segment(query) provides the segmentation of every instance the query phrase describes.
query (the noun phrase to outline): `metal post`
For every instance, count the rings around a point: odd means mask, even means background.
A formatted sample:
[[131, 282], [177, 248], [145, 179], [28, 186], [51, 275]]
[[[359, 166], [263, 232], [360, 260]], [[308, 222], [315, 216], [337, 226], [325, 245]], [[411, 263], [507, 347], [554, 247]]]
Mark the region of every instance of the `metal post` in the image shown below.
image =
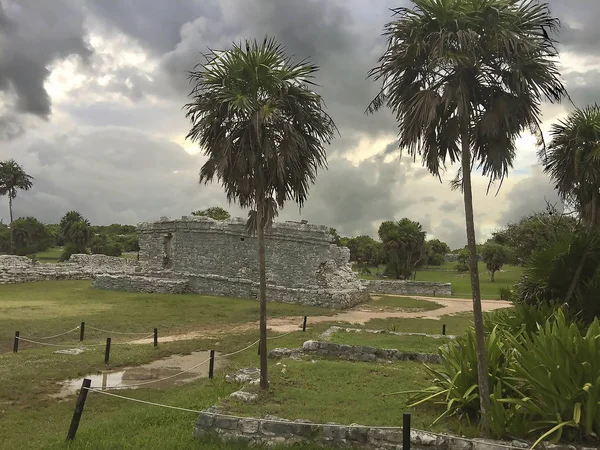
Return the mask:
[[403, 413], [403, 429], [402, 427], [403, 434], [403, 443], [402, 450], [410, 450], [411, 442], [411, 413]]
[[213, 379], [214, 373], [214, 366], [215, 352], [214, 350], [210, 350], [210, 354], [209, 371], [209, 379]]
[[18, 352], [19, 343], [20, 331], [16, 331], [15, 333], [13, 349], [13, 352], [16, 353]]
[[80, 421], [83, 412], [88, 390], [91, 385], [91, 379], [85, 378], [83, 381], [81, 389], [77, 400], [73, 417], [70, 426], [67, 437], [67, 441], [72, 441], [75, 437]]
[[442, 335], [446, 335], [446, 324], [443, 324], [442, 329]]
[[158, 345], [158, 329], [156, 328], [154, 328], [154, 347], [156, 348]]
[[305, 332], [306, 330], [307, 320], [307, 316], [304, 316], [303, 321], [303, 327], [302, 331]]
[[109, 362], [110, 355], [111, 339], [110, 337], [107, 337], [106, 343], [105, 354], [105, 364], [108, 364]]
[[83, 320], [80, 325], [80, 342], [83, 342], [84, 338], [85, 328], [85, 323]]

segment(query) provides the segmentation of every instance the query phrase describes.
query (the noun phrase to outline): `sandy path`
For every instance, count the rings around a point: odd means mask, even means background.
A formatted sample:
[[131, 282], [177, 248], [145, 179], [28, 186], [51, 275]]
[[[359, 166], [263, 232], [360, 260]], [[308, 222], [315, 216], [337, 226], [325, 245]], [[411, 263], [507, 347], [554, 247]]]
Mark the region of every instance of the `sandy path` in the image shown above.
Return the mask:
[[[472, 299], [448, 298], [410, 296], [410, 298], [432, 301], [444, 307], [435, 310], [427, 311], [378, 310], [374, 311], [372, 307], [376, 305], [359, 305], [353, 309], [347, 310], [331, 316], [312, 316], [307, 319], [309, 324], [328, 322], [342, 322], [350, 324], [364, 324], [372, 319], [403, 318], [419, 318], [439, 320], [441, 316], [472, 311]], [[183, 334], [168, 336], [159, 336], [159, 342], [169, 342], [199, 338], [210, 338], [215, 339], [225, 334], [234, 334], [258, 329], [258, 322], [250, 322], [235, 326], [227, 325], [227, 328], [222, 330], [214, 329], [208, 332], [191, 332]], [[283, 333], [301, 328], [301, 317], [284, 317], [268, 319], [268, 328], [274, 332]], [[513, 306], [511, 302], [498, 300], [482, 300], [482, 308], [484, 312]], [[135, 344], [146, 344], [152, 342], [152, 338], [136, 340], [129, 342]], [[381, 297], [374, 296], [372, 299], [376, 300]]]

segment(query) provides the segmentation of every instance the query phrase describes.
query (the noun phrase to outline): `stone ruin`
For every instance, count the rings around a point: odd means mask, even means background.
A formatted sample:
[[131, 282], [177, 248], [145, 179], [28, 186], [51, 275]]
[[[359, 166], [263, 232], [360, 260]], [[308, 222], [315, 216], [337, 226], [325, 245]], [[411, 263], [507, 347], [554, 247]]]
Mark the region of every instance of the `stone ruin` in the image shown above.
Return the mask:
[[[240, 218], [223, 221], [202, 217], [183, 217], [179, 220], [164, 218], [157, 222], [143, 223], [138, 226], [139, 246], [139, 265], [135, 274], [98, 274], [93, 281], [93, 286], [105, 289], [145, 292], [176, 293], [194, 292], [209, 295], [251, 298], [257, 298], [259, 290], [258, 257], [257, 237], [247, 235], [245, 227], [246, 220]], [[265, 232], [265, 243], [267, 274], [267, 299], [272, 301], [319, 306], [338, 309], [349, 307], [369, 299], [367, 291], [351, 268], [349, 248], [335, 246], [327, 226], [308, 224], [304, 222], [275, 222], [271, 229]]]

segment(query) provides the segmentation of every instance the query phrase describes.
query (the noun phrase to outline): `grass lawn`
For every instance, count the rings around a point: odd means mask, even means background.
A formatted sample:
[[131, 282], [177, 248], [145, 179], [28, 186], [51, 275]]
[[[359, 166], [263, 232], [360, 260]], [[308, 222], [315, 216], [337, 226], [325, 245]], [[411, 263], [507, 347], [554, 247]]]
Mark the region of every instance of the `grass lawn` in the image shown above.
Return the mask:
[[372, 319], [366, 323], [363, 327], [369, 329], [385, 330], [397, 332], [415, 332], [431, 334], [441, 334], [443, 325], [446, 324], [446, 334], [451, 335], [455, 335], [462, 334], [468, 327], [472, 326], [472, 318], [473, 316], [471, 312], [458, 314], [441, 316], [440, 320], [430, 319], [400, 318], [378, 319]]
[[[429, 266], [417, 271], [415, 281], [422, 281], [452, 283], [452, 296], [459, 298], [470, 298], [471, 294], [470, 276], [469, 272], [457, 272], [454, 268], [456, 264], [448, 262], [438, 267], [434, 266]], [[483, 299], [500, 299], [498, 291], [500, 287], [511, 287], [518, 281], [522, 274], [523, 268], [519, 266], [505, 265], [501, 271], [496, 273], [494, 283], [490, 282], [490, 275], [486, 268], [485, 263], [480, 262], [479, 267], [481, 294]], [[377, 268], [370, 268], [373, 275], [359, 275], [359, 278], [370, 279], [375, 279], [374, 274], [377, 272]], [[378, 270], [383, 271], [383, 266]]]
[[398, 296], [387, 295], [383, 295], [379, 298], [368, 303], [370, 305], [378, 307], [382, 307], [388, 309], [414, 310], [423, 311], [430, 311], [442, 308], [444, 306], [431, 301]]
[[424, 336], [401, 336], [386, 334], [363, 333], [339, 331], [330, 336], [329, 340], [335, 343], [353, 345], [360, 345], [388, 349], [397, 349], [401, 351], [410, 351], [428, 353], [437, 353], [437, 350], [440, 346], [453, 341], [451, 339], [441, 338], [437, 339]]
[[[165, 295], [116, 292], [91, 289], [88, 281], [60, 281], [0, 286], [0, 340], [3, 352], [0, 356], [0, 449], [154, 449], [177, 448], [229, 450], [246, 448], [240, 444], [193, 438], [192, 433], [197, 414], [154, 407], [90, 392], [75, 442], [68, 445], [64, 442], [75, 404], [74, 395], [61, 402], [49, 396], [59, 391], [58, 382], [105, 370], [103, 348], [90, 349], [79, 355], [54, 354], [52, 347], [36, 348], [22, 344], [18, 354], [10, 352], [14, 330], [19, 329], [22, 336], [46, 336], [66, 331], [84, 319], [88, 325], [119, 331], [151, 331], [156, 325], [162, 335], [192, 330], [225, 331], [241, 323], [258, 320], [258, 303], [254, 300], [232, 299], [194, 295]], [[399, 425], [408, 399], [402, 395], [386, 396], [382, 394], [413, 389], [427, 384], [427, 376], [419, 363], [369, 364], [315, 358], [316, 362], [284, 360], [286, 370], [273, 359], [268, 363], [272, 390], [255, 405], [242, 405], [228, 401], [223, 404], [232, 411], [245, 414], [275, 414], [291, 419], [300, 418], [351, 423]], [[147, 401], [199, 410], [219, 403], [240, 386], [225, 383], [224, 376], [242, 367], [259, 367], [255, 347], [225, 360], [227, 365], [217, 370], [214, 380], [200, 379], [189, 384], [163, 389], [119, 390], [118, 394]], [[110, 369], [142, 364], [170, 355], [210, 349], [227, 353], [244, 347], [258, 338], [258, 329], [237, 333], [233, 331], [208, 338], [159, 344], [158, 350], [150, 345], [115, 345], [111, 352]], [[397, 319], [366, 323], [368, 328], [402, 328], [408, 331], [439, 332], [443, 323], [447, 323], [450, 333], [468, 325], [468, 317], [455, 316], [441, 320]], [[269, 348], [281, 347], [298, 348], [307, 340], [316, 338], [333, 323], [310, 324], [305, 333], [299, 331], [269, 342]], [[332, 314], [330, 310], [292, 305], [269, 303], [269, 317]], [[413, 411], [413, 425], [425, 429], [442, 411], [428, 404]], [[470, 433], [455, 421], [442, 421], [434, 429]], [[105, 341], [105, 333], [94, 334], [86, 329], [86, 343]], [[54, 343], [76, 342], [77, 333], [47, 341]], [[290, 448], [300, 450], [317, 450], [314, 445], [302, 444]], [[406, 345], [416, 349], [418, 343], [406, 341]]]
[[[59, 334], [75, 327], [85, 320], [87, 326], [120, 332], [152, 333], [155, 326], [159, 329], [159, 335], [175, 334], [188, 331], [209, 331], [223, 328], [224, 324], [239, 324], [259, 320], [259, 304], [257, 300], [204, 296], [193, 294], [146, 294], [104, 290], [92, 288], [89, 281], [50, 281], [44, 282], [9, 285], [0, 285], [0, 352], [11, 350], [15, 330], [19, 330], [22, 337], [32, 339]], [[303, 315], [332, 315], [335, 311], [316, 307], [277, 303], [269, 303], [267, 308], [269, 317], [298, 316], [299, 324]], [[86, 342], [105, 342], [106, 334], [86, 327]], [[78, 341], [78, 333], [74, 332], [50, 341], [54, 343]], [[20, 347], [27, 348], [33, 346], [23, 341]], [[118, 335], [112, 337], [118, 341]]]
[[45, 251], [36, 253], [35, 255], [40, 262], [57, 263], [63, 251], [63, 247], [54, 247]]

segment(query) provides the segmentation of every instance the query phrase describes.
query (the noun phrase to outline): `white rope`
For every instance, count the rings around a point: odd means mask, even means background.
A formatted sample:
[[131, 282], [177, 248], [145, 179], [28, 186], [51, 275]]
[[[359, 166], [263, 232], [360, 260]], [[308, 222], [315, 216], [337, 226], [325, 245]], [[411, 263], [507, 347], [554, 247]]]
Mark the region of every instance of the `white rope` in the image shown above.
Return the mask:
[[[87, 345], [75, 344], [68, 345], [62, 344], [54, 344], [45, 342], [41, 342], [29, 339], [19, 336], [17, 339], [31, 343], [40, 345], [44, 346], [48, 346], [68, 348], [92, 348], [105, 347], [106, 344]], [[129, 342], [111, 342], [111, 346], [116, 345], [136, 345]], [[148, 337], [153, 336], [152, 334]]]
[[93, 392], [114, 397], [132, 401], [149, 405], [156, 406], [177, 410], [196, 413], [201, 413], [201, 411], [188, 409], [184, 408], [167, 405], [160, 404], [142, 400], [136, 399], [115, 394], [91, 388], [85, 388], [86, 390]]
[[[86, 328], [92, 329], [93, 330], [112, 334], [125, 335], [137, 335], [144, 334], [147, 332], [120, 332], [102, 329], [93, 327], [86, 324]], [[149, 335], [153, 337], [153, 334]]]
[[45, 340], [50, 339], [62, 336], [70, 333], [79, 329], [81, 327], [77, 326], [76, 327], [63, 333], [51, 336], [43, 337], [35, 337], [32, 339]]
[[222, 358], [232, 356], [240, 353], [246, 350], [247, 350], [255, 345], [260, 342], [260, 339], [259, 339], [246, 347], [234, 352], [227, 354], [216, 356], [215, 355], [215, 359], [218, 358]]

